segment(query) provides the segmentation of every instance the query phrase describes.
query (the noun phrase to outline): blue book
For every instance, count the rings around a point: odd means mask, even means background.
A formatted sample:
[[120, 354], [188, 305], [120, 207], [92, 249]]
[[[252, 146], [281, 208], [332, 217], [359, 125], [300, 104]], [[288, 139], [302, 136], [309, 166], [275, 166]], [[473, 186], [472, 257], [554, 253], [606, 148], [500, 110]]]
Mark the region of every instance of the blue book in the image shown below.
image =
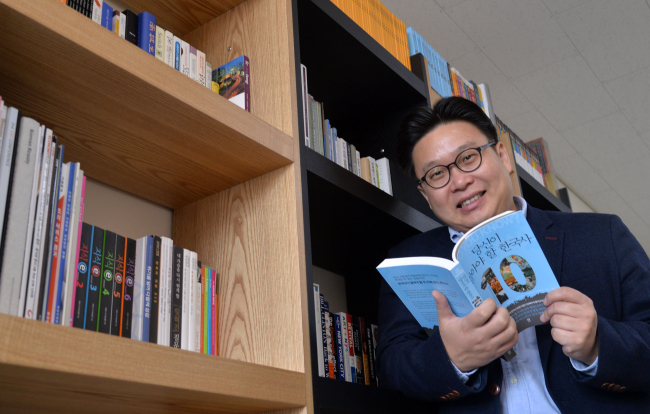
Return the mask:
[[144, 50], [153, 56], [155, 56], [156, 27], [156, 17], [147, 12], [141, 12], [138, 16], [138, 27], [137, 46]]
[[142, 333], [141, 340], [144, 342], [149, 342], [151, 311], [152, 289], [152, 277], [153, 255], [153, 236], [147, 236], [146, 247], [146, 261], [144, 291], [144, 309], [142, 317]]
[[54, 322], [56, 324], [60, 324], [60, 317], [63, 304], [62, 302], [64, 297], [63, 290], [65, 287], [65, 275], [68, 239], [69, 235], [70, 219], [72, 204], [72, 198], [75, 181], [75, 172], [76, 166], [74, 163], [70, 163], [70, 170], [66, 192], [65, 208], [63, 226], [61, 230], [62, 235], [60, 248], [59, 265], [59, 276], [58, 281], [57, 296], [54, 303], [55, 307]]
[[468, 314], [485, 300], [492, 297], [498, 305], [506, 308], [515, 321], [519, 332], [529, 327], [542, 324], [539, 317], [546, 308], [543, 301], [547, 293], [559, 287], [557, 280], [540, 246], [522, 212], [508, 211], [483, 222], [470, 230], [459, 240], [452, 253], [452, 260], [433, 257], [414, 257], [383, 260], [377, 269], [421, 325], [426, 328], [431, 328], [438, 323], [436, 304], [431, 292], [437, 289], [446, 296], [454, 313], [460, 317]]
[[102, 6], [102, 10], [101, 25], [107, 29], [112, 32], [113, 31], [112, 24], [113, 13], [113, 9], [108, 3], [104, 2], [103, 2]]
[[334, 314], [335, 332], [336, 337], [335, 346], [335, 350], [337, 355], [338, 371], [338, 379], [344, 381], [346, 380], [345, 374], [344, 353], [342, 340], [341, 321], [339, 314]]
[[180, 71], [180, 67], [181, 47], [181, 42], [179, 38], [178, 37], [174, 37], [174, 68], [179, 71]]

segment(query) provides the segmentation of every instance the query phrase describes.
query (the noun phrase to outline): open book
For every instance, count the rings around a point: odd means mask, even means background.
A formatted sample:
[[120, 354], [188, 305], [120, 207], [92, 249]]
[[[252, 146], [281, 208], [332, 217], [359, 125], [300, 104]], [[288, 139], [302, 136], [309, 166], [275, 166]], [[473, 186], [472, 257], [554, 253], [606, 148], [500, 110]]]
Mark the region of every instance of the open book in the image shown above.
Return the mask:
[[470, 230], [459, 240], [452, 253], [452, 261], [436, 257], [410, 257], [384, 260], [377, 268], [385, 279], [423, 328], [431, 328], [438, 323], [436, 304], [431, 292], [436, 289], [445, 295], [455, 315], [463, 317], [488, 298], [493, 298], [499, 306], [505, 306], [516, 323], [519, 332], [529, 327], [542, 324], [540, 316], [546, 308], [543, 304], [545, 294], [560, 286], [531, 229], [522, 212], [507, 211], [483, 222]]

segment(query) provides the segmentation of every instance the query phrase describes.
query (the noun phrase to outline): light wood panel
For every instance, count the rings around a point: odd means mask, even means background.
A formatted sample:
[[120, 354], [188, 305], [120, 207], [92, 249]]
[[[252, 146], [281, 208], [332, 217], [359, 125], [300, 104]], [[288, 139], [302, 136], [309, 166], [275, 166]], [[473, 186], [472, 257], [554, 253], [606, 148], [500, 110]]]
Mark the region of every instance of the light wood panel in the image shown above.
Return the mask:
[[145, 343], [83, 330], [53, 325], [0, 314], [0, 329], [4, 333], [0, 339], [0, 409], [3, 413], [24, 412], [108, 413], [167, 412], [203, 412], [226, 413], [265, 412], [305, 406], [304, 374]]
[[297, 139], [297, 103], [292, 22], [290, 0], [249, 0], [185, 36], [183, 39], [206, 53], [206, 60], [211, 63], [214, 69], [244, 54], [250, 58], [250, 69], [251, 113], [289, 135]]
[[[0, 90], [6, 102], [52, 128], [66, 147], [66, 160], [80, 161], [87, 175], [110, 185], [171, 208], [185, 205], [288, 164], [293, 160], [293, 138], [231, 103], [59, 2], [50, 0], [3, 0], [0, 6], [0, 53]], [[290, 105], [279, 105], [289, 111]], [[293, 89], [283, 85], [284, 90]]]
[[142, 11], [146, 11], [156, 16], [157, 24], [172, 32], [176, 35], [180, 37], [205, 24], [218, 16], [244, 2], [246, 0], [122, 0], [133, 11], [137, 13]]
[[522, 193], [520, 184], [516, 169], [516, 163], [514, 157], [514, 155], [509, 133], [505, 132], [503, 133], [499, 133], [499, 141], [503, 143], [507, 150], [510, 160], [511, 165], [513, 170], [510, 174], [513, 190], [513, 195], [518, 196], [522, 196]]
[[[304, 345], [301, 294], [301, 275], [299, 268], [294, 165], [290, 165], [226, 190], [177, 211], [174, 226], [174, 238], [185, 239], [184, 231], [195, 231], [197, 254], [203, 263], [217, 269], [219, 288], [219, 316], [218, 339], [219, 355], [232, 359], [295, 371], [304, 372]], [[193, 220], [192, 208], [196, 208], [195, 224], [185, 224], [185, 220]]]

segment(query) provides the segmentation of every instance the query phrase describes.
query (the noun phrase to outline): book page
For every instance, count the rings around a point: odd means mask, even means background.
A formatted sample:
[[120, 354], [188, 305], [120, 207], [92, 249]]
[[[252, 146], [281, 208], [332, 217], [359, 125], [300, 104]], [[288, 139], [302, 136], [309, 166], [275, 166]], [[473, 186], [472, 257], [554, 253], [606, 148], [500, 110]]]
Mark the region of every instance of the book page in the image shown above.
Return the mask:
[[465, 237], [464, 243], [457, 250], [457, 259], [482, 297], [492, 297], [498, 305], [506, 307], [517, 324], [518, 331], [541, 324], [539, 317], [544, 310], [543, 300], [547, 293], [559, 287], [557, 280], [528, 223], [520, 211], [489, 222]]
[[[449, 260], [432, 257], [410, 257], [412, 258], [386, 259], [380, 264], [377, 269], [409, 310], [422, 327], [431, 329], [439, 324], [435, 300], [432, 295], [432, 290], [438, 290], [445, 295], [455, 315], [461, 317], [470, 313], [474, 307], [467, 299], [463, 290], [456, 281], [452, 273], [458, 265]], [[456, 273], [463, 273], [461, 268]]]

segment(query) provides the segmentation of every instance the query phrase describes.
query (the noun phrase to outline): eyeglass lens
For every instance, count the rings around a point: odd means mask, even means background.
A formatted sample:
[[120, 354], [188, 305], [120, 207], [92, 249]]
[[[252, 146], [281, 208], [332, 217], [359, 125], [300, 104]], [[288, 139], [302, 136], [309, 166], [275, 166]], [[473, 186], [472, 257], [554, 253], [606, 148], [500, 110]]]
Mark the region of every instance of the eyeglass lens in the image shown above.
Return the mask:
[[[461, 171], [468, 172], [474, 171], [480, 166], [481, 160], [480, 152], [476, 149], [469, 149], [460, 153], [456, 159], [455, 164]], [[446, 166], [436, 166], [427, 172], [425, 179], [428, 184], [435, 188], [438, 188], [446, 185], [450, 177], [450, 169]]]

